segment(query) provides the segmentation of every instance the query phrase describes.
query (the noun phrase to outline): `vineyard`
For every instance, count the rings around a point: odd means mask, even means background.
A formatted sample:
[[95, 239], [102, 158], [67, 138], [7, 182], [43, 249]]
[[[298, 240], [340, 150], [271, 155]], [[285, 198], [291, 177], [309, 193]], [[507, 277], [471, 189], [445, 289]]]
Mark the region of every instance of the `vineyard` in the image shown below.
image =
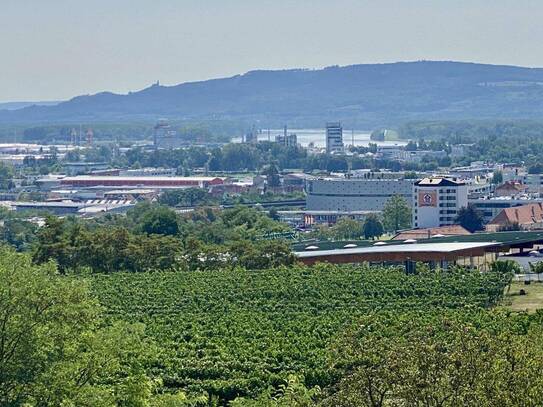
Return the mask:
[[229, 271], [178, 273], [118, 273], [91, 276], [93, 290], [106, 309], [108, 318], [144, 323], [148, 334], [160, 349], [158, 360], [150, 369], [153, 376], [161, 378], [166, 388], [216, 395], [220, 400], [231, 400], [238, 396], [256, 396], [268, 387], [280, 384], [292, 373], [304, 377], [306, 386], [325, 386], [335, 380], [334, 370], [330, 368], [330, 345], [347, 326], [374, 312], [398, 313], [480, 309], [491, 305], [500, 300], [510, 277], [496, 273], [479, 273], [460, 270], [412, 275], [407, 275], [399, 270], [375, 267], [319, 265], [312, 267], [294, 267], [260, 271], [233, 270]]

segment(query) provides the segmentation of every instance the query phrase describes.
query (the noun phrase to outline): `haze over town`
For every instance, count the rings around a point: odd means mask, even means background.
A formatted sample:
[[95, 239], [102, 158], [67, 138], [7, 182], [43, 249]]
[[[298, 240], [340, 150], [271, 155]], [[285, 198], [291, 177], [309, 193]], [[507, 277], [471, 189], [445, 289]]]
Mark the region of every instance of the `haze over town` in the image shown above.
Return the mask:
[[1, 14], [0, 136], [0, 406], [185, 407], [314, 407], [468, 406], [540, 407], [543, 397], [543, 56], [541, 50], [543, 3], [535, 1], [404, 1], [130, 0], [3, 0]]

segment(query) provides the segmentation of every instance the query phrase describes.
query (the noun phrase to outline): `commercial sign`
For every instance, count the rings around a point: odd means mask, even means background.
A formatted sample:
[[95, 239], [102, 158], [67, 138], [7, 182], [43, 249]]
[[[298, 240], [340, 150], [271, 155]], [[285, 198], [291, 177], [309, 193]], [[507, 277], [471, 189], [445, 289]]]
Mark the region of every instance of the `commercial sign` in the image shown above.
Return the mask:
[[437, 192], [435, 191], [419, 191], [418, 198], [418, 206], [421, 207], [436, 207], [437, 205]]

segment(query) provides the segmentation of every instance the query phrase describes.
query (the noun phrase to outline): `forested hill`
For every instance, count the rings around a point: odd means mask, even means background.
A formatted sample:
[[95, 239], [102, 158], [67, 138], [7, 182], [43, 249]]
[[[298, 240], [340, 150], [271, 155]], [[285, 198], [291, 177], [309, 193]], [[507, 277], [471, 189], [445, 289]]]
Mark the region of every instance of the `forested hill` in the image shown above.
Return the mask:
[[0, 111], [0, 123], [63, 121], [154, 120], [158, 117], [167, 117], [171, 119], [238, 119], [252, 122], [259, 120], [262, 126], [275, 126], [286, 122], [295, 126], [322, 126], [325, 120], [341, 120], [349, 127], [367, 128], [383, 125], [394, 125], [408, 120], [490, 118], [538, 118], [543, 116], [543, 69], [451, 62], [422, 62], [414, 62], [330, 67], [320, 70], [253, 71], [232, 77], [170, 86], [155, 85], [140, 91], [122, 95], [105, 92], [94, 95], [80, 96], [54, 106], [34, 106], [14, 111]]

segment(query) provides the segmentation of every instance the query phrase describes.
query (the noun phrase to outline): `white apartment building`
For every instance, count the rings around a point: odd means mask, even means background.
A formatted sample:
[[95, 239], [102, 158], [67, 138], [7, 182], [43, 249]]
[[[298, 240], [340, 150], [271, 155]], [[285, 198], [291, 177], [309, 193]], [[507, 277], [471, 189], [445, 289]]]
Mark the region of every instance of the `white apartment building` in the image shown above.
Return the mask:
[[454, 224], [459, 209], [468, 205], [468, 187], [465, 183], [455, 181], [451, 179], [438, 177], [439, 178], [426, 178], [416, 182], [413, 187], [413, 224], [415, 228], [422, 228], [437, 227]]
[[326, 152], [330, 154], [331, 153], [342, 153], [344, 150], [342, 127], [340, 122], [327, 122], [326, 125]]
[[381, 211], [388, 199], [395, 195], [400, 195], [404, 197], [408, 203], [412, 202], [413, 184], [413, 180], [400, 179], [396, 178], [357, 178], [348, 179], [344, 178], [323, 178], [308, 180], [306, 186], [306, 207], [308, 211], [337, 211], [342, 212], [365, 211]]

